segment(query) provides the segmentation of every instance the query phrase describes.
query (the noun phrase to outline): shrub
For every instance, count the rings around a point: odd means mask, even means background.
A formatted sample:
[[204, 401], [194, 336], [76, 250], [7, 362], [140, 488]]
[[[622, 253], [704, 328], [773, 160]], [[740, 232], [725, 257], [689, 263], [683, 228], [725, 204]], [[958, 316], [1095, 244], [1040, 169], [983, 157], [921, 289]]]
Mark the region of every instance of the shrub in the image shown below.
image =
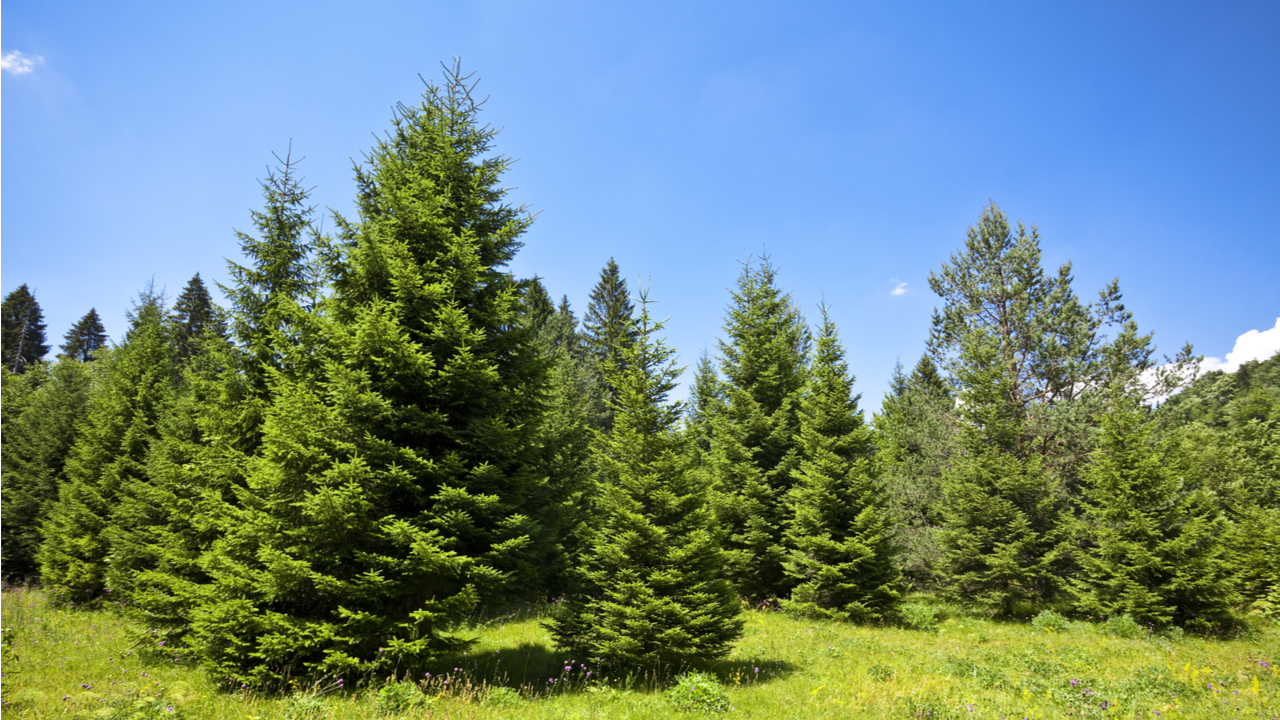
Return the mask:
[[521, 700], [521, 696], [518, 691], [508, 687], [499, 686], [490, 688], [485, 694], [483, 701], [485, 705], [495, 707], [509, 707], [518, 704]]
[[284, 703], [282, 709], [282, 719], [287, 720], [326, 720], [332, 717], [332, 710], [321, 696], [312, 693], [301, 693], [290, 696]]
[[426, 698], [417, 685], [409, 681], [400, 681], [398, 682], [389, 682], [380, 689], [375, 700], [375, 708], [379, 714], [389, 715], [402, 714], [415, 707], [424, 703]]
[[932, 607], [918, 603], [905, 603], [899, 607], [899, 614], [902, 624], [907, 628], [925, 631], [934, 631], [938, 629], [939, 618]]
[[1061, 615], [1051, 610], [1043, 610], [1032, 619], [1032, 625], [1037, 628], [1059, 632], [1066, 630], [1070, 627], [1070, 621]]
[[879, 664], [871, 666], [868, 670], [868, 674], [874, 679], [880, 681], [886, 681], [892, 678], [894, 674], [893, 669], [887, 666]]
[[680, 711], [725, 712], [731, 709], [728, 694], [713, 675], [699, 672], [691, 672], [679, 678], [676, 685], [667, 692], [668, 701]]
[[1122, 638], [1129, 639], [1141, 636], [1144, 632], [1143, 628], [1128, 614], [1122, 614], [1122, 615], [1109, 617], [1103, 626], [1103, 631], [1107, 634]]

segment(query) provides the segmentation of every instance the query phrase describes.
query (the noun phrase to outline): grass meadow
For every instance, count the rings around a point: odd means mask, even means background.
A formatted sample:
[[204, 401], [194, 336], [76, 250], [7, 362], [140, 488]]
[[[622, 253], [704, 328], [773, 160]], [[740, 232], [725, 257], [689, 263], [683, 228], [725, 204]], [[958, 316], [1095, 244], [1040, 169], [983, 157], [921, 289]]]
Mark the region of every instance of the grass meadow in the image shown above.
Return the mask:
[[748, 611], [746, 633], [730, 656], [679, 682], [650, 673], [614, 674], [590, 662], [555, 650], [535, 611], [472, 625], [467, 629], [477, 640], [471, 649], [414, 678], [329, 678], [286, 694], [264, 694], [216, 683], [162, 646], [114, 609], [80, 610], [56, 606], [38, 589], [13, 587], [3, 592], [3, 718], [206, 718], [222, 720], [309, 720], [383, 717], [508, 719], [720, 717], [781, 718], [1280, 718], [1280, 631], [1275, 624], [1256, 626], [1229, 640], [1141, 632], [1141, 628], [1075, 622], [1031, 623], [992, 622], [919, 599], [912, 607], [919, 630], [796, 619], [775, 611]]

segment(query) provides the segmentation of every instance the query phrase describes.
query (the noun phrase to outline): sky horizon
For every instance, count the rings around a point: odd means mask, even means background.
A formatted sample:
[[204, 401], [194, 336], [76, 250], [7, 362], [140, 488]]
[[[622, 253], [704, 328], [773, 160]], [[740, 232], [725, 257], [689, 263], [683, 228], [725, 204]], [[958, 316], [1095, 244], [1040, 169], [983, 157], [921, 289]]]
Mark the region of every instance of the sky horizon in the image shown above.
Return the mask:
[[392, 105], [417, 102], [423, 84], [457, 55], [488, 99], [481, 119], [501, 128], [495, 150], [518, 160], [504, 179], [513, 200], [538, 214], [510, 271], [521, 277], [540, 276], [553, 296], [567, 295], [580, 318], [601, 267], [613, 256], [632, 289], [646, 281], [688, 379], [703, 348], [713, 351], [743, 258], [768, 252], [784, 287], [813, 322], [819, 302], [830, 304], [867, 410], [878, 408], [897, 358], [909, 369], [923, 351], [935, 298], [926, 278], [964, 245], [965, 232], [992, 200], [1012, 219], [1039, 227], [1046, 271], [1072, 261], [1077, 294], [1089, 301], [1116, 276], [1142, 331], [1153, 331], [1160, 354], [1172, 355], [1188, 340], [1214, 370], [1280, 349], [1280, 234], [1274, 213], [1280, 199], [1280, 7], [1266, 2], [1078, 4], [1069, 7], [1027, 6], [1010, 2], [647, 5], [612, 9], [584, 3], [432, 5], [387, 2], [359, 10], [340, 3], [171, 7], [11, 2], [1, 7], [3, 132], [0, 293], [27, 283], [37, 293], [54, 352], [70, 325], [95, 306], [112, 337], [122, 337], [129, 300], [151, 279], [175, 296], [196, 271], [210, 284], [227, 281], [225, 259], [240, 259], [233, 230], [253, 231], [248, 211], [262, 207], [259, 180], [291, 146], [318, 210], [354, 215], [351, 166], [389, 126]]

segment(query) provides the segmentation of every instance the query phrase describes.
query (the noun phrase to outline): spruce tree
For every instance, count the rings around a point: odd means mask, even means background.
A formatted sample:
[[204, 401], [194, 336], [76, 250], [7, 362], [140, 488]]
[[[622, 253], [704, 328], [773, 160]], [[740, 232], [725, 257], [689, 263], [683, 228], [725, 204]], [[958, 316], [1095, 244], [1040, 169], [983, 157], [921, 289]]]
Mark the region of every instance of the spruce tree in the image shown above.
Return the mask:
[[110, 353], [100, 386], [91, 394], [85, 423], [71, 451], [57, 501], [43, 526], [43, 542], [38, 552], [41, 580], [51, 592], [66, 600], [79, 602], [99, 597], [105, 589], [105, 562], [112, 549], [106, 534], [122, 488], [145, 480], [145, 463], [149, 448], [156, 435], [156, 422], [172, 392], [175, 379], [170, 327], [165, 316], [162, 298], [148, 288], [130, 314], [130, 326], [122, 346]]
[[405, 670], [466, 643], [446, 633], [447, 626], [479, 602], [493, 603], [542, 591], [549, 538], [537, 518], [550, 500], [541, 447], [547, 364], [522, 316], [521, 284], [505, 272], [531, 219], [522, 208], [504, 204], [505, 190], [497, 184], [510, 161], [490, 152], [495, 130], [481, 125], [470, 85], [454, 65], [444, 87], [429, 85], [419, 106], [399, 105], [390, 131], [356, 169], [358, 222], [338, 217], [339, 238], [324, 247], [334, 288], [302, 334], [278, 333], [296, 349], [284, 357], [294, 368], [286, 373], [265, 356], [263, 379], [271, 386], [261, 442], [227, 532], [201, 561], [212, 577], [207, 602], [194, 611], [191, 642], [215, 674], [275, 684], [290, 676]]
[[[612, 369], [623, 362], [623, 350], [634, 341], [634, 329], [632, 325], [634, 309], [626, 284], [615, 261], [610, 257], [590, 295], [590, 302], [583, 320], [583, 335], [588, 351], [599, 367], [609, 399], [616, 397], [616, 388], [609, 385]], [[612, 424], [612, 404], [606, 402], [605, 430]]]
[[178, 359], [184, 360], [195, 352], [207, 331], [220, 335], [225, 335], [226, 330], [217, 307], [213, 302], [199, 274], [197, 272], [188, 282], [185, 288], [175, 301], [172, 312], [174, 328], [174, 342], [178, 350]]
[[64, 336], [64, 343], [61, 347], [62, 353], [73, 360], [84, 362], [94, 359], [96, 352], [105, 347], [107, 340], [105, 329], [94, 307], [78, 321]]
[[799, 440], [801, 461], [793, 474], [795, 484], [788, 495], [792, 518], [785, 536], [790, 553], [783, 566], [796, 585], [789, 600], [782, 600], [784, 609], [801, 615], [867, 621], [881, 618], [893, 610], [899, 596], [900, 570], [894, 565], [892, 531], [884, 485], [878, 474], [871, 428], [864, 423], [836, 329], [824, 306], [822, 323], [801, 402]]
[[86, 411], [95, 368], [63, 356], [56, 363], [37, 366], [25, 376], [44, 375], [43, 381], [27, 398], [20, 416], [5, 426], [2, 453], [3, 479], [2, 544], [5, 577], [34, 579], [38, 575], [35, 557], [42, 540], [42, 526], [65, 479], [65, 463]]
[[783, 535], [790, 516], [786, 501], [799, 460], [797, 444], [799, 399], [805, 379], [805, 362], [810, 335], [792, 299], [776, 285], [776, 271], [764, 257], [757, 268], [745, 263], [724, 325], [728, 339], [720, 341], [723, 406], [711, 419], [711, 448], [708, 466], [715, 482], [715, 501], [718, 520], [726, 534], [726, 575], [740, 595], [759, 601], [788, 596], [793, 581], [782, 570], [786, 554]]
[[678, 427], [682, 405], [666, 400], [680, 371], [674, 366], [673, 353], [657, 335], [663, 323], [652, 321], [643, 295], [641, 313], [634, 325], [633, 341], [622, 350], [622, 363], [611, 370], [611, 380], [618, 393], [613, 403], [616, 421], [609, 432], [601, 435], [596, 448], [599, 487], [592, 514], [592, 541], [581, 562], [579, 593], [568, 597], [549, 626], [559, 646], [621, 665], [657, 668], [722, 657], [741, 634], [740, 605], [730, 585], [719, 575], [723, 560], [705, 483], [692, 470], [686, 437]]
[[48, 350], [42, 311], [32, 292], [24, 283], [6, 296], [0, 308], [0, 353], [3, 357], [3, 366], [11, 372], [21, 374], [44, 357]]
[[1080, 611], [1101, 616], [1127, 613], [1140, 622], [1207, 629], [1223, 621], [1239, 597], [1230, 585], [1230, 564], [1226, 561], [1224, 539], [1228, 525], [1214, 498], [1204, 487], [1187, 492], [1168, 459], [1151, 441], [1151, 427], [1134, 398], [1115, 391], [1109, 411], [1102, 417], [1100, 442], [1084, 475], [1081, 571], [1072, 584]]

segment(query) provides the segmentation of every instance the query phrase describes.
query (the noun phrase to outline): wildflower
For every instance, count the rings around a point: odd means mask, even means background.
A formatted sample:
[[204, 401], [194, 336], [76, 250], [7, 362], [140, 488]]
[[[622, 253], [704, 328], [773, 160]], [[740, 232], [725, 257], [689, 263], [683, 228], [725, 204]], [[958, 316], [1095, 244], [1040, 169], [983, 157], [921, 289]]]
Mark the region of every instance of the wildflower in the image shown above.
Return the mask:
[[1076, 679], [1072, 679], [1071, 678], [1070, 683], [1073, 688], [1077, 686], [1078, 682]]
[[69, 695], [65, 695], [62, 699], [64, 701], [68, 700], [70, 697]]

